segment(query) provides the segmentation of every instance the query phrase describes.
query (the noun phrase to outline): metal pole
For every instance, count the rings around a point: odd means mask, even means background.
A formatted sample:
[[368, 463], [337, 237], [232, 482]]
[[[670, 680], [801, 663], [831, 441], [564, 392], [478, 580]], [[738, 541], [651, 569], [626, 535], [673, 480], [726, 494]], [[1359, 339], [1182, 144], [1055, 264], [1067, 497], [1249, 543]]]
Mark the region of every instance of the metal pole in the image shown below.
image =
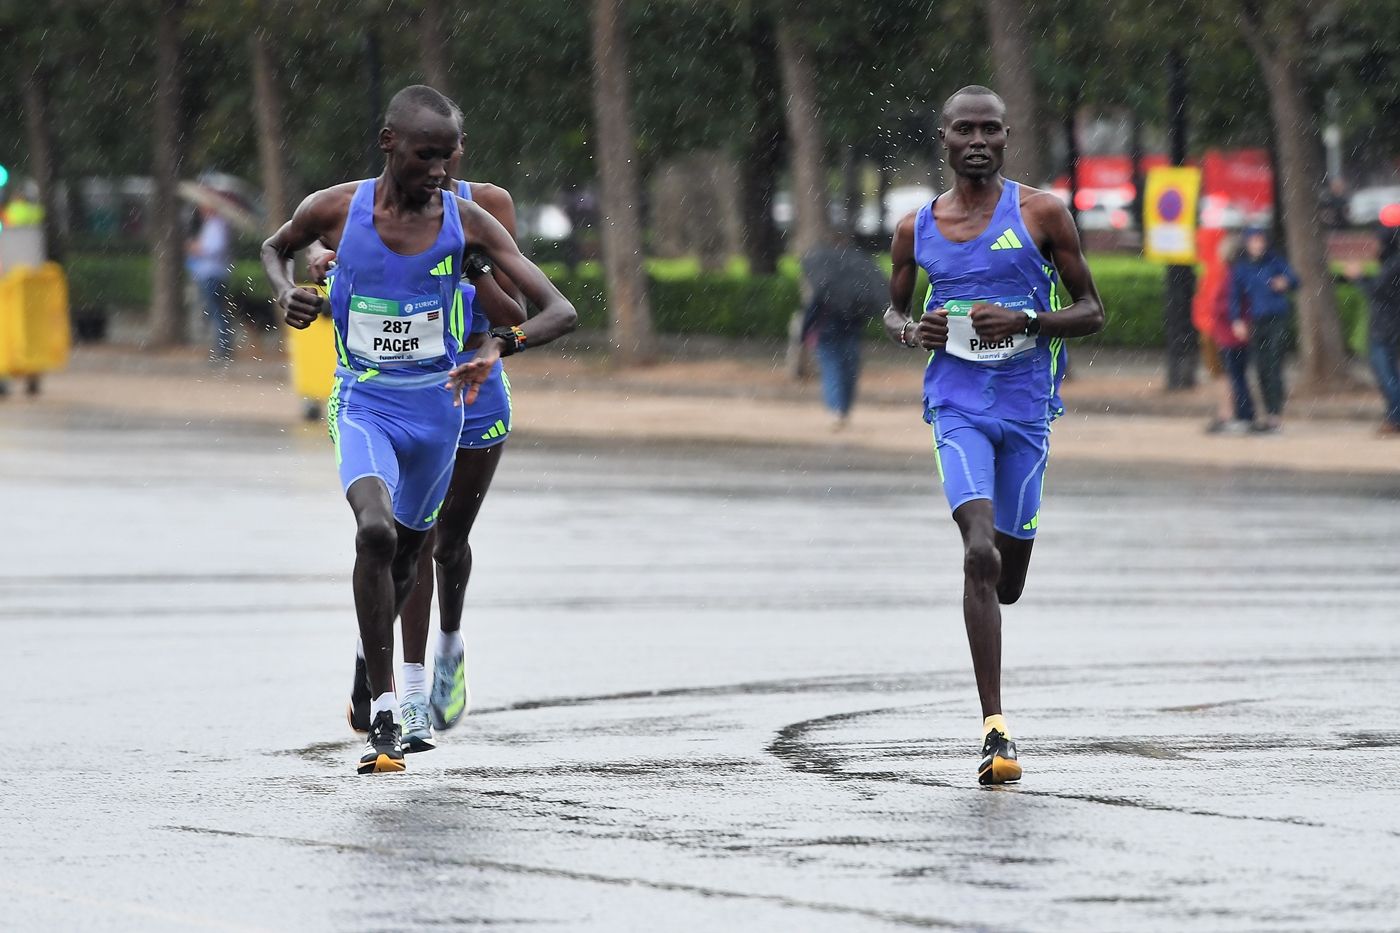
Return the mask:
[[[1198, 351], [1197, 336], [1191, 320], [1191, 306], [1195, 283], [1194, 267], [1189, 265], [1171, 265], [1166, 268], [1164, 322], [1167, 356], [1167, 391], [1188, 389], [1195, 387]], [[1188, 95], [1185, 56], [1180, 48], [1172, 47], [1167, 54], [1168, 86], [1168, 121], [1169, 153], [1172, 165], [1185, 165], [1188, 146], [1186, 112]]]

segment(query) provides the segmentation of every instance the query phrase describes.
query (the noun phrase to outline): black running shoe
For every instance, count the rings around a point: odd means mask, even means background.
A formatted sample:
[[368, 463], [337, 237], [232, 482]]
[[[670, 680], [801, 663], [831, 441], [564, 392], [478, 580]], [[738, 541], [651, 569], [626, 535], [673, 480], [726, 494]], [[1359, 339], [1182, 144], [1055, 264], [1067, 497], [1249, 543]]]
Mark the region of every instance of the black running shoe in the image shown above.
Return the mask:
[[362, 735], [370, 730], [371, 689], [368, 680], [365, 658], [356, 656], [354, 679], [347, 714], [347, 719], [352, 730]]
[[1017, 760], [1017, 752], [1015, 743], [999, 730], [994, 728], [987, 732], [978, 771], [978, 780], [981, 785], [1001, 784], [1019, 781], [1022, 775], [1022, 769]]
[[377, 715], [372, 723], [358, 768], [360, 774], [401, 772], [405, 770], [404, 756], [401, 746], [401, 735], [400, 726], [394, 722], [392, 713], [384, 709]]

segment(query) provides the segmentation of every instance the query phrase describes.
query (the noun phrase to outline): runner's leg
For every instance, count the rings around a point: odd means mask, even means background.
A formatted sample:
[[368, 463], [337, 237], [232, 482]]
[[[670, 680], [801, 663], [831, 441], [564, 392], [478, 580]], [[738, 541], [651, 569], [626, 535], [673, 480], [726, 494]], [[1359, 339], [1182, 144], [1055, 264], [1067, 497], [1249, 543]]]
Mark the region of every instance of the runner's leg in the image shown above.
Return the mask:
[[436, 524], [428, 533], [419, 555], [415, 570], [415, 582], [400, 614], [403, 642], [403, 658], [405, 664], [424, 664], [430, 624], [431, 606], [435, 588], [434, 584], [435, 566], [433, 557], [437, 532]]
[[354, 597], [371, 696], [378, 697], [393, 692], [393, 622], [397, 600], [395, 570], [400, 555], [399, 528], [394, 519], [390, 492], [383, 480], [376, 476], [366, 476], [354, 481], [346, 495], [356, 519], [356, 557], [353, 574]]
[[972, 499], [961, 506], [952, 514], [962, 536], [964, 551], [964, 584], [963, 613], [983, 717], [1001, 713], [1001, 615], [997, 597], [997, 585], [1001, 575], [1002, 563], [995, 539], [992, 502], [987, 499]]
[[999, 602], [1004, 605], [1016, 604], [1024, 590], [1034, 539], [1016, 538], [999, 531], [995, 534], [997, 550], [1001, 561], [1001, 574], [997, 584], [997, 594]]
[[434, 557], [437, 565], [438, 600], [441, 630], [446, 633], [459, 631], [464, 608], [465, 593], [471, 574], [473, 557], [469, 537], [502, 456], [504, 443], [492, 447], [458, 450], [452, 483], [439, 518]]
[[1035, 536], [1039, 525], [1044, 479], [1049, 453], [1049, 425], [1004, 420], [1000, 425], [1000, 438], [996, 448], [996, 466], [994, 521], [996, 547], [1001, 560], [1001, 570], [997, 585], [997, 596], [1001, 604], [1013, 604], [1019, 599], [1024, 589]]

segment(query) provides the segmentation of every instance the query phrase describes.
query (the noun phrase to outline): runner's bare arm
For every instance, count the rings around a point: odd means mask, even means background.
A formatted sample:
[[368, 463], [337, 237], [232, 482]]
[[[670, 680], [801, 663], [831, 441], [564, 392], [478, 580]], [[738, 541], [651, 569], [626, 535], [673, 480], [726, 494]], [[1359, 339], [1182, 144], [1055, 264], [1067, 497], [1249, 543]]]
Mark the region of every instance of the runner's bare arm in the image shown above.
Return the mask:
[[305, 250], [305, 258], [309, 278], [314, 282], [323, 283], [329, 271], [329, 267], [336, 257], [336, 252], [328, 247], [319, 239]]
[[1105, 324], [1105, 310], [1083, 252], [1078, 232], [1068, 209], [1057, 196], [1045, 191], [1022, 202], [1023, 213], [1032, 224], [1031, 232], [1044, 236], [1042, 251], [1058, 272], [1062, 283], [1072, 302], [1057, 312], [1040, 316], [1040, 334], [1049, 337], [1084, 337], [1101, 331]]
[[[540, 310], [518, 328], [525, 338], [525, 346], [533, 347], [546, 343], [573, 330], [577, 322], [577, 314], [572, 305], [537, 267], [521, 254], [513, 238], [497, 220], [476, 203], [458, 200], [458, 205], [467, 240], [483, 249], [497, 267], [502, 269], [512, 282], [517, 283], [526, 298]], [[471, 404], [501, 354], [503, 343], [498, 337], [485, 341], [472, 360], [452, 369], [446, 387], [457, 393], [457, 402]]]
[[263, 243], [260, 254], [266, 276], [289, 325], [299, 329], [308, 327], [322, 309], [323, 299], [313, 290], [296, 286], [293, 259], [295, 253], [325, 238], [336, 235], [343, 224], [346, 205], [346, 196], [342, 186], [313, 193], [298, 206], [291, 219]]
[[[493, 282], [475, 281], [479, 297], [489, 322], [494, 326], [507, 326], [523, 324], [527, 318], [527, 312], [520, 290], [503, 270], [498, 265], [492, 272]], [[513, 200], [508, 190], [495, 185], [482, 183], [472, 185], [473, 200], [496, 219], [514, 240], [517, 236], [516, 215]]]
[[941, 308], [923, 315], [914, 327], [909, 326], [912, 319], [909, 311], [918, 277], [914, 246], [916, 213], [910, 212], [898, 223], [891, 246], [892, 270], [890, 285], [891, 304], [883, 318], [887, 334], [895, 341], [932, 350], [945, 347], [947, 340], [947, 315]]
[[[1058, 197], [1049, 192], [1032, 191], [1021, 202], [1023, 218], [1045, 257], [1057, 268], [1072, 303], [1055, 313], [1039, 315], [1039, 333], [1047, 337], [1083, 337], [1102, 330], [1104, 319], [1101, 303], [1082, 251], [1077, 229], [1067, 208]], [[970, 319], [978, 335], [985, 339], [998, 339], [1026, 332], [1029, 318], [1024, 312], [989, 303], [977, 303], [970, 310]]]

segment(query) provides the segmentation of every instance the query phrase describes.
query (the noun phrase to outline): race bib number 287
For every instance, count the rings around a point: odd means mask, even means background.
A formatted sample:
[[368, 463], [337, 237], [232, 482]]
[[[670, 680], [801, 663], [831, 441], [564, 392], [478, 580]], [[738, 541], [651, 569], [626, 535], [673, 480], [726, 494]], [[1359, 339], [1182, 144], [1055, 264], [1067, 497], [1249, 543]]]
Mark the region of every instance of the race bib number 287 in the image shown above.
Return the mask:
[[349, 305], [348, 350], [357, 356], [379, 364], [399, 362], [419, 362], [433, 360], [446, 354], [442, 302], [437, 296], [423, 296], [402, 302], [352, 294]]

